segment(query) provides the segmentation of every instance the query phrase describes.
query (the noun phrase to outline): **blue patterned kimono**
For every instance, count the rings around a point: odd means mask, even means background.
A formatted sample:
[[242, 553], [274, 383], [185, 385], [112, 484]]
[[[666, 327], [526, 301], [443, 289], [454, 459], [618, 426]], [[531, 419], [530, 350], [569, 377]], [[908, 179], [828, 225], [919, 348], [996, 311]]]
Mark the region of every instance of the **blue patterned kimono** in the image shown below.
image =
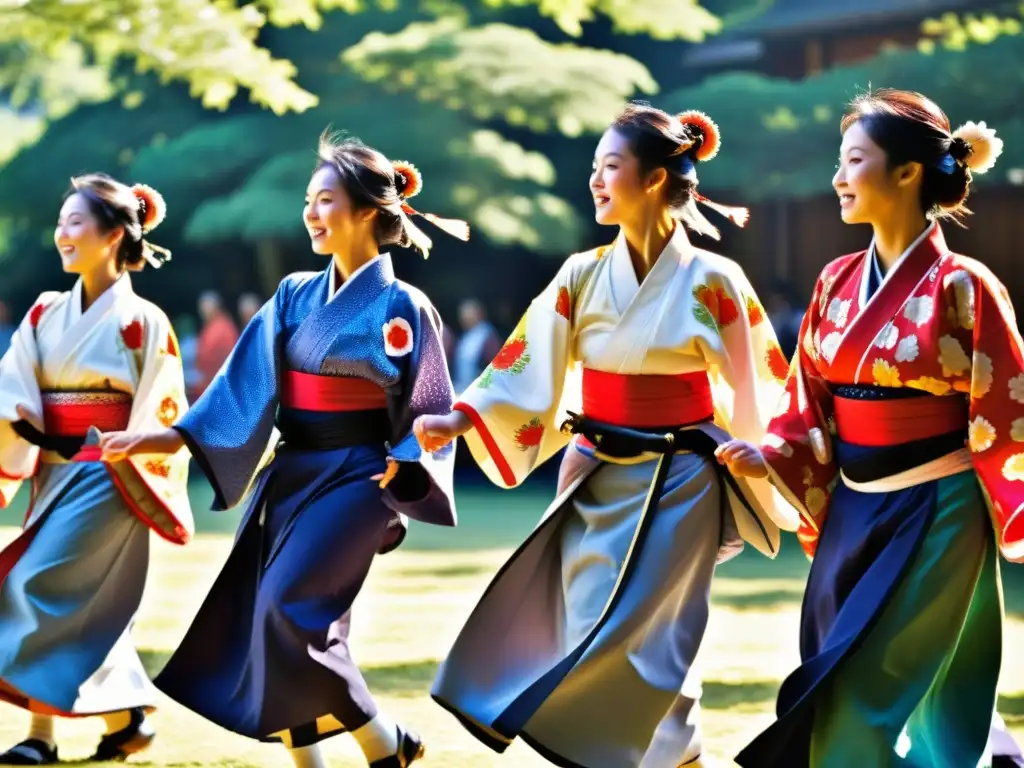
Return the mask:
[[[449, 413], [454, 396], [443, 352], [440, 317], [423, 293], [395, 279], [389, 255], [381, 255], [358, 270], [334, 293], [335, 269], [288, 276], [244, 331], [227, 363], [187, 416], [175, 425], [215, 490], [215, 510], [236, 506], [251, 486], [250, 498], [231, 553], [185, 638], [155, 682], [169, 696], [222, 727], [252, 738], [301, 746], [365, 724], [376, 715], [375, 704], [347, 649], [351, 607], [375, 555], [395, 549], [404, 536], [407, 518], [450, 527], [456, 523], [452, 492], [453, 446], [433, 454], [422, 453], [410, 429], [417, 415]], [[308, 378], [337, 377], [381, 391], [380, 408], [298, 408], [287, 395], [287, 381], [295, 372]], [[371, 477], [384, 471], [389, 455], [401, 464], [397, 475], [383, 492]], [[268, 463], [263, 461], [276, 426], [281, 436]]]

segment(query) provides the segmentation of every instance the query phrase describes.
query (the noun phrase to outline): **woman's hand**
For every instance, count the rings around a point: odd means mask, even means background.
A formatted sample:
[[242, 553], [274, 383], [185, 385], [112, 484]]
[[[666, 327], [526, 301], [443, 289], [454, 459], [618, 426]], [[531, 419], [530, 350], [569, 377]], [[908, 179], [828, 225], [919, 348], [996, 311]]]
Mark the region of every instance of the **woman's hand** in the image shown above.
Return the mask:
[[177, 431], [170, 428], [159, 432], [143, 433], [134, 433], [123, 431], [104, 433], [100, 439], [100, 447], [102, 451], [102, 461], [109, 463], [114, 463], [139, 454], [175, 454], [185, 443]]
[[454, 439], [468, 431], [473, 427], [469, 418], [461, 411], [454, 410], [446, 415], [427, 415], [419, 417], [414, 422], [413, 431], [422, 449], [430, 454], [442, 448]]
[[385, 472], [380, 474], [375, 475], [370, 479], [378, 481], [379, 489], [385, 489], [394, 478], [399, 470], [399, 463], [394, 459], [389, 456], [387, 459], [387, 466]]
[[760, 479], [768, 477], [768, 470], [761, 451], [756, 445], [740, 440], [735, 439], [718, 446], [715, 452], [715, 456], [719, 463], [725, 465], [732, 475]]

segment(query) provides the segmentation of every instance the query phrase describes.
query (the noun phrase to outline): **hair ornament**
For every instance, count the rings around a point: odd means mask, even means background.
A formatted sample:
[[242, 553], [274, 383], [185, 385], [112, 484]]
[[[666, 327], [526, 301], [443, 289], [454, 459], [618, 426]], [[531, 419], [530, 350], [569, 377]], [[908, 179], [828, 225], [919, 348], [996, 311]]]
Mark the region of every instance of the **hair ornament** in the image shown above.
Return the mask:
[[415, 196], [421, 192], [423, 187], [422, 173], [411, 163], [404, 161], [393, 161], [392, 166], [395, 173], [404, 178], [404, 184], [399, 194], [403, 200], [407, 200]]
[[697, 130], [701, 138], [701, 142], [694, 155], [696, 161], [705, 162], [711, 160], [717, 155], [721, 145], [721, 135], [719, 127], [707, 114], [696, 110], [689, 110], [678, 114], [677, 119], [685, 126], [689, 126]]
[[166, 202], [159, 192], [145, 184], [136, 184], [131, 187], [132, 192], [139, 201], [139, 218], [143, 233], [147, 233], [153, 230], [165, 219], [167, 211]]
[[704, 205], [725, 217], [741, 228], [745, 226], [749, 219], [749, 209], [738, 206], [729, 206], [713, 202], [702, 195], [695, 191], [692, 196], [695, 201]]
[[1003, 150], [1004, 144], [1003, 140], [997, 137], [995, 129], [989, 128], [983, 120], [981, 123], [968, 122], [956, 129], [952, 135], [954, 140], [962, 140], [970, 150], [962, 162], [974, 173], [981, 174], [986, 172], [992, 168]]

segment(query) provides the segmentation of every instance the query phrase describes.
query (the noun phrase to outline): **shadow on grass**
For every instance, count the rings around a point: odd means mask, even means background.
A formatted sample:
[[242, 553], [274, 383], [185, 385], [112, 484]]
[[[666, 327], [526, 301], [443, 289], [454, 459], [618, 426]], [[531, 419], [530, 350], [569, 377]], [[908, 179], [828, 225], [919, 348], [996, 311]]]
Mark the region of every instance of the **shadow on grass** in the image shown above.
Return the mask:
[[799, 608], [803, 598], [803, 591], [796, 589], [777, 589], [741, 594], [713, 594], [713, 604], [732, 608], [737, 610], [775, 608]]
[[1024, 692], [1011, 695], [999, 695], [997, 705], [997, 710], [1006, 720], [1024, 721]]
[[[436, 675], [439, 664], [435, 659], [360, 668], [370, 689], [375, 694], [396, 697], [424, 696], [428, 694]], [[780, 683], [769, 681], [759, 681], [736, 683], [705, 681], [703, 685], [702, 706], [707, 709], [726, 710], [738, 705], [762, 705], [774, 701]], [[162, 669], [170, 656], [170, 651], [147, 650], [140, 650], [140, 656], [147, 672], [153, 677]], [[1024, 696], [1016, 698], [1000, 697], [1000, 712], [1010, 718], [1024, 713]]]
[[780, 683], [775, 681], [758, 681], [730, 683], [715, 681], [704, 681], [703, 686], [703, 694], [700, 705], [705, 709], [718, 710], [728, 710], [739, 705], [764, 705], [774, 702], [777, 694]]
[[455, 565], [456, 566], [428, 567], [410, 567], [401, 569], [395, 574], [399, 578], [415, 578], [419, 577], [448, 578], [474, 577], [485, 575], [492, 575], [497, 571], [497, 566], [485, 565]]

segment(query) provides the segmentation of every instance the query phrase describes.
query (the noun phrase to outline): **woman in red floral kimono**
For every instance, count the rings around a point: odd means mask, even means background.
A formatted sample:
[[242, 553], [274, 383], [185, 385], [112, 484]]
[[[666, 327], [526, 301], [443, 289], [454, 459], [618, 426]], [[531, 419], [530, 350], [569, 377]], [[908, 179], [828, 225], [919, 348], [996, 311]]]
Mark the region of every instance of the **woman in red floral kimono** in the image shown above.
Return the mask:
[[857, 98], [843, 120], [840, 159], [834, 182], [844, 223], [871, 223], [875, 234], [869, 249], [831, 261], [818, 279], [782, 400], [760, 448], [736, 441], [719, 449], [719, 459], [738, 474], [769, 478], [802, 514], [798, 539], [813, 562], [803, 604], [800, 667], [781, 685], [777, 721], [737, 757], [746, 768], [853, 765], [961, 768], [985, 764], [1001, 660], [1002, 608], [997, 553], [1012, 561], [1024, 560], [1024, 355], [1007, 291], [982, 263], [949, 250], [938, 220], [962, 217], [973, 174], [990, 170], [1003, 144], [985, 124], [967, 123], [954, 132], [940, 108], [918, 93], [885, 90]]

